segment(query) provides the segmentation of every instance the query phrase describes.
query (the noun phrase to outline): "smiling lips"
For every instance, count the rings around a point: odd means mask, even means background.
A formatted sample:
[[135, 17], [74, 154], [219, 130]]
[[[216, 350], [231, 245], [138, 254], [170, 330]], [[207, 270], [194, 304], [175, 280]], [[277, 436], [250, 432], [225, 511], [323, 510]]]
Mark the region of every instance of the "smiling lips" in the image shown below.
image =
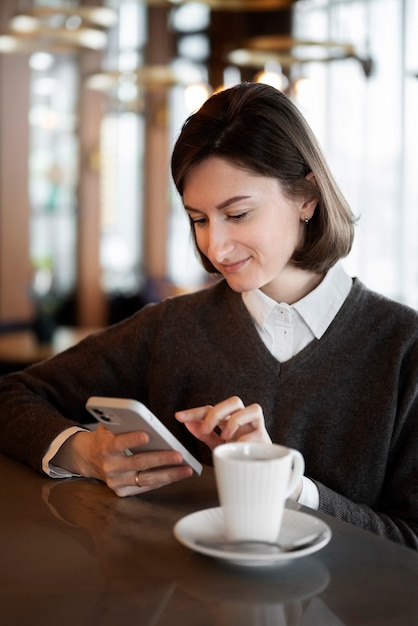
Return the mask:
[[244, 260], [233, 263], [224, 264], [220, 264], [220, 267], [222, 271], [222, 273], [229, 274], [233, 274], [239, 272], [242, 268], [249, 260], [250, 257], [249, 257], [245, 259]]

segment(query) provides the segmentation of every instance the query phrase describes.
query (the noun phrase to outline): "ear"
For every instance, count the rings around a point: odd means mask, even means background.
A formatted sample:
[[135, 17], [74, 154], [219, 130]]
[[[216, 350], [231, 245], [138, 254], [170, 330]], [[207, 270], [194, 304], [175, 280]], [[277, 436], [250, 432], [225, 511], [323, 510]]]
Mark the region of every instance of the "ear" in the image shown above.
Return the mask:
[[[317, 195], [312, 195], [314, 196], [307, 195], [302, 205], [301, 210], [301, 219], [307, 224], [313, 216], [318, 203], [318, 199]], [[316, 179], [314, 174], [311, 170], [305, 178], [317, 189]]]
[[313, 172], [311, 170], [306, 176], [305, 178], [310, 182], [317, 188], [317, 186], [315, 176]]

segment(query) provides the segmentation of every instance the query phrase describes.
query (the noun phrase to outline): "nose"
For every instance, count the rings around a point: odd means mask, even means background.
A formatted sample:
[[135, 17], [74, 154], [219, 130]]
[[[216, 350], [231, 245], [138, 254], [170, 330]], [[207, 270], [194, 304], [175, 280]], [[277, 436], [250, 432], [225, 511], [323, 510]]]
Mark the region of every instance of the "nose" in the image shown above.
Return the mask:
[[213, 263], [221, 263], [228, 259], [234, 248], [234, 243], [229, 234], [228, 225], [224, 222], [211, 224], [210, 225], [207, 231], [207, 250], [206, 255]]

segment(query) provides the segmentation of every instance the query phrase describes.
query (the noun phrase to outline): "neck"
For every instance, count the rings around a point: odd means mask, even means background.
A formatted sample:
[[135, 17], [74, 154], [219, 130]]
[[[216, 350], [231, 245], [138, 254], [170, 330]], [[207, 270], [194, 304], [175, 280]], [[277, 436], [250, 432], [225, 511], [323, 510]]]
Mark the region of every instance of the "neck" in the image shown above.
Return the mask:
[[291, 305], [303, 298], [317, 287], [324, 278], [324, 273], [319, 274], [311, 271], [298, 269], [300, 268], [289, 268], [285, 275], [280, 278], [280, 281], [270, 283], [260, 288], [261, 291], [277, 302], [282, 302]]

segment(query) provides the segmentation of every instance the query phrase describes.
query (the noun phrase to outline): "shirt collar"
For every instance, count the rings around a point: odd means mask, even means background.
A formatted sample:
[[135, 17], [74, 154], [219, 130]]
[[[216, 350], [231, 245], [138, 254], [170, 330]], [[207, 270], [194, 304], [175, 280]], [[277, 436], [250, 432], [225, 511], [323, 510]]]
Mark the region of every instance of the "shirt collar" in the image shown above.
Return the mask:
[[[317, 339], [321, 338], [335, 317], [345, 300], [351, 288], [352, 281], [339, 262], [326, 273], [324, 278], [318, 286], [303, 298], [289, 307], [298, 313]], [[258, 289], [247, 292], [243, 292], [242, 297], [245, 305], [255, 322], [262, 328], [273, 309], [277, 306], [290, 306], [275, 301]]]

